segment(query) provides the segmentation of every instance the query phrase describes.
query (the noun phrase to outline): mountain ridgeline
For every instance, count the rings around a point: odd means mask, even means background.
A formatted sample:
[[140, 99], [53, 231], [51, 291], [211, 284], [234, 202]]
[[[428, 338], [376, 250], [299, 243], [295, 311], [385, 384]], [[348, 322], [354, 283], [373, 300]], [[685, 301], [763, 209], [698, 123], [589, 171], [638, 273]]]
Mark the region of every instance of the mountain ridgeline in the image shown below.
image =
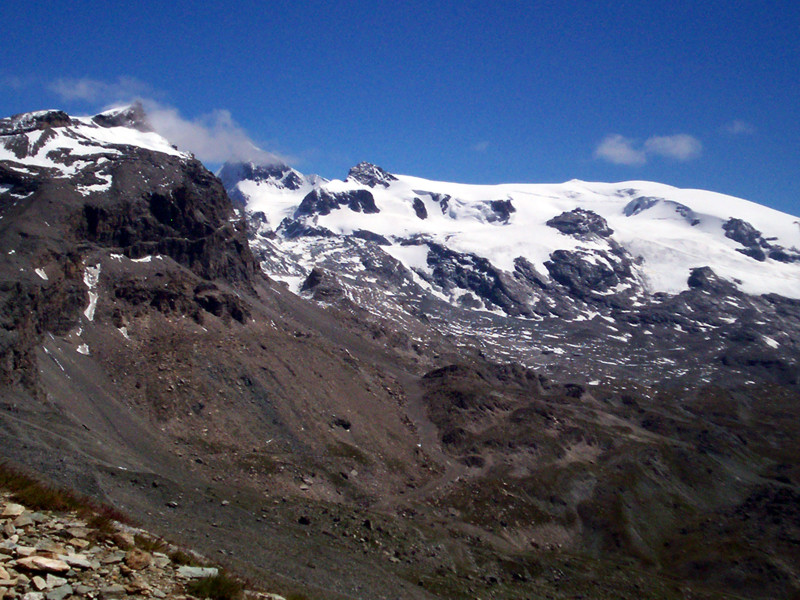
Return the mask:
[[315, 598], [795, 598], [800, 592], [800, 432], [797, 416], [800, 385], [800, 232], [796, 218], [737, 198], [645, 182], [475, 186], [423, 180], [361, 162], [341, 181], [304, 175], [286, 165], [226, 164], [216, 176], [152, 131], [140, 106], [83, 118], [47, 110], [0, 119], [0, 444], [4, 458], [118, 507], [156, 532], [215, 556], [269, 590]]

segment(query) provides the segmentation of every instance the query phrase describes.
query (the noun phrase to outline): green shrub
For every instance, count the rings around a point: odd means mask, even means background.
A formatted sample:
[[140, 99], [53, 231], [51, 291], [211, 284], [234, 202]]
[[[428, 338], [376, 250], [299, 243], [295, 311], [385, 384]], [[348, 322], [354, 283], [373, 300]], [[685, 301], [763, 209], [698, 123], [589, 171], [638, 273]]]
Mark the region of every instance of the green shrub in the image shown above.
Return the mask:
[[212, 600], [237, 600], [243, 596], [243, 585], [238, 581], [230, 577], [224, 573], [219, 573], [218, 575], [204, 578], [190, 582], [187, 586], [187, 592], [192, 595], [202, 599], [209, 598]]

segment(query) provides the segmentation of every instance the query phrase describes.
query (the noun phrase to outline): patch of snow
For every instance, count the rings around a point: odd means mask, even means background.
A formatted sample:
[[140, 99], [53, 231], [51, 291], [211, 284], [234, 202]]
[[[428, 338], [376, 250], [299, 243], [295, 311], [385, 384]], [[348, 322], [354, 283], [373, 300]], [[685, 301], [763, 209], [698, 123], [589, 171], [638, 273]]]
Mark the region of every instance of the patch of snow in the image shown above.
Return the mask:
[[84, 311], [84, 315], [89, 321], [93, 321], [99, 296], [96, 290], [99, 280], [101, 265], [99, 262], [96, 266], [86, 266], [84, 273], [84, 282], [89, 291], [89, 304]]
[[41, 268], [35, 268], [34, 270], [37, 275], [42, 279], [46, 281], [49, 279], [45, 271]]
[[90, 351], [88, 346], [86, 343], [79, 345], [76, 350], [79, 353], [83, 355], [87, 355], [87, 357], [90, 353]]

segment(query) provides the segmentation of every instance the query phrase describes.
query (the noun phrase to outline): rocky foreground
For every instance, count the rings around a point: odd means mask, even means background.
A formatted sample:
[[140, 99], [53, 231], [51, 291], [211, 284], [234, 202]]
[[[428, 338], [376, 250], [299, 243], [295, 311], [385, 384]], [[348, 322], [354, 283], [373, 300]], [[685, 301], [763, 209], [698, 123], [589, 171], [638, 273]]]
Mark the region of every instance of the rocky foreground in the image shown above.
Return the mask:
[[[190, 593], [201, 582], [220, 576], [218, 567], [198, 566], [205, 563], [201, 557], [186, 552], [142, 530], [103, 518], [83, 519], [72, 513], [55, 513], [51, 511], [33, 511], [12, 501], [7, 493], [0, 493], [0, 527], [4, 539], [0, 543], [0, 600], [41, 600], [147, 598], [184, 600], [206, 594]], [[247, 597], [268, 600], [283, 600], [281, 596], [245, 591]]]

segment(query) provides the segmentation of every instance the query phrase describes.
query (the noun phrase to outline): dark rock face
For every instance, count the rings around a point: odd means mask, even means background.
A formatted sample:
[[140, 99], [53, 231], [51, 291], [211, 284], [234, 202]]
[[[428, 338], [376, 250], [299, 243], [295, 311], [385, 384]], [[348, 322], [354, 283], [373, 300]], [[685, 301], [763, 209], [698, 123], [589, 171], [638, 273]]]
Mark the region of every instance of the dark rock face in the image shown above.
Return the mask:
[[313, 298], [318, 301], [333, 302], [343, 297], [344, 293], [340, 284], [333, 275], [320, 268], [314, 268], [308, 275], [301, 288], [301, 292], [307, 293], [311, 293]]
[[317, 227], [307, 224], [301, 220], [290, 219], [287, 217], [281, 223], [277, 231], [287, 239], [295, 239], [299, 237], [313, 236], [330, 238], [336, 236], [333, 232], [326, 228], [322, 227]]
[[94, 122], [104, 127], [126, 127], [136, 129], [144, 132], [153, 131], [151, 126], [148, 121], [143, 106], [138, 101], [127, 109], [116, 113], [108, 114], [99, 114], [92, 118]]
[[429, 242], [428, 265], [433, 271], [431, 279], [435, 284], [448, 291], [457, 287], [471, 291], [489, 307], [499, 307], [511, 315], [520, 316], [530, 316], [532, 312], [528, 305], [529, 299], [524, 287], [515, 280], [496, 268], [485, 258], [470, 254], [458, 253], [438, 244]]
[[563, 213], [549, 220], [546, 224], [556, 229], [562, 233], [580, 238], [595, 235], [601, 237], [608, 237], [613, 234], [604, 218], [591, 211], [580, 209], [576, 209]]
[[24, 133], [39, 130], [45, 130], [49, 128], [68, 126], [72, 124], [72, 120], [66, 112], [55, 110], [15, 115], [9, 118], [0, 120], [0, 135], [8, 135]]
[[517, 257], [514, 261], [515, 270], [514, 273], [514, 277], [526, 283], [546, 290], [549, 286], [547, 281], [547, 277], [539, 273], [534, 266], [528, 260], [523, 257]]
[[346, 206], [355, 212], [374, 213], [380, 212], [376, 206], [372, 194], [366, 190], [355, 190], [333, 194], [323, 190], [314, 190], [307, 195], [295, 211], [294, 218], [313, 215], [328, 215], [333, 210]]
[[367, 162], [362, 162], [350, 169], [347, 179], [351, 179], [370, 187], [380, 186], [388, 188], [392, 181], [397, 181], [397, 178], [380, 167]]
[[632, 266], [633, 262], [627, 253], [621, 247], [614, 245], [611, 252], [603, 251], [596, 251], [592, 254], [579, 250], [574, 251], [558, 250], [552, 253], [549, 261], [544, 263], [550, 275], [554, 280], [568, 288], [570, 292], [582, 299], [591, 298], [595, 292], [606, 292], [623, 283], [630, 283], [633, 278]]
[[425, 205], [421, 199], [415, 196], [412, 206], [414, 210], [417, 217], [424, 220], [428, 217], [427, 209], [426, 209]]
[[247, 162], [233, 163], [227, 162], [223, 166], [217, 174], [228, 192], [239, 182], [243, 180], [249, 180], [257, 182], [269, 181], [277, 187], [292, 190], [298, 190], [304, 182], [290, 166], [281, 163], [264, 165]]
[[[234, 221], [232, 207], [219, 181], [197, 161], [184, 162], [176, 157], [156, 157], [145, 151], [140, 160], [122, 161], [113, 171], [113, 178], [119, 185], [101, 198], [88, 198], [72, 217], [74, 236], [102, 246], [116, 248], [131, 259], [153, 254], [164, 254], [190, 269], [200, 276], [208, 279], [221, 278], [231, 281], [247, 282], [257, 270], [246, 237], [246, 226], [243, 221]], [[150, 182], [168, 179], [170, 186], [158, 187]], [[159, 176], [158, 171], [167, 171]]]
[[763, 263], [767, 258], [786, 263], [800, 262], [800, 252], [794, 249], [786, 249], [779, 245], [774, 245], [764, 238], [761, 232], [756, 229], [749, 223], [740, 219], [732, 218], [722, 225], [726, 236], [745, 247], [736, 249], [740, 252]]
[[[86, 256], [99, 265], [111, 254], [134, 260], [157, 255], [172, 261], [173, 276], [163, 278], [160, 290], [158, 278], [140, 280], [120, 278], [111, 293], [119, 301], [150, 306], [159, 311], [190, 316], [198, 321], [203, 310], [242, 321], [247, 313], [231, 293], [196, 287], [204, 281], [218, 280], [248, 289], [257, 275], [257, 266], [248, 245], [245, 222], [237, 218], [220, 182], [197, 161], [133, 147], [116, 146], [124, 152], [112, 154], [99, 145], [96, 156], [104, 161], [90, 162], [69, 178], [52, 169], [32, 168], [23, 171], [0, 165], [3, 180], [14, 189], [29, 194], [6, 216], [8, 224], [0, 236], [2, 247], [14, 249], [14, 264], [7, 264], [0, 274], [1, 332], [0, 381], [30, 385], [35, 381], [36, 347], [44, 332], [63, 335], [77, 324], [81, 310], [89, 304], [84, 276]], [[32, 115], [21, 120], [24, 127], [44, 128], [44, 136], [71, 121], [61, 112]], [[104, 192], [81, 192], [81, 186], [112, 182]], [[34, 266], [50, 275], [20, 278], [20, 272], [33, 273]], [[107, 270], [103, 280], [113, 287], [113, 277]], [[115, 115], [124, 120], [136, 117], [131, 112]], [[13, 140], [19, 133], [15, 130], [7, 136]]]
[[355, 230], [351, 235], [353, 237], [369, 241], [381, 246], [391, 246], [392, 242], [383, 236], [367, 230]]
[[731, 283], [718, 277], [711, 268], [706, 266], [698, 268], [692, 269], [690, 276], [687, 281], [689, 288], [710, 291], [719, 294], [724, 295], [732, 292], [735, 288]]
[[489, 202], [492, 212], [496, 215], [496, 219], [502, 221], [507, 222], [509, 219], [512, 213], [517, 212], [510, 199], [505, 200], [494, 200]]

